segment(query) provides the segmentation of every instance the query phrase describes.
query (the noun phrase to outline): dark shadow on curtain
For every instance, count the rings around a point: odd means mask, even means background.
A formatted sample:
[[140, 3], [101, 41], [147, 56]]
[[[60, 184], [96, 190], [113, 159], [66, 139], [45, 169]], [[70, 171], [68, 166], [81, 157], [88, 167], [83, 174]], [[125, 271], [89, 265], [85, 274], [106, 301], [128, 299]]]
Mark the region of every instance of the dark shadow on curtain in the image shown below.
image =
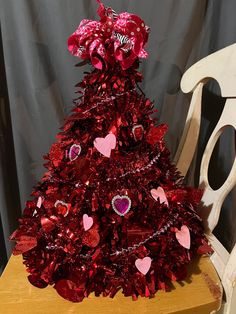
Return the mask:
[[4, 240], [3, 227], [1, 217], [0, 215], [0, 248], [1, 252], [0, 259], [0, 275], [4, 269], [7, 262], [7, 258], [5, 242]]
[[[7, 257], [10, 253], [11, 245], [7, 239], [9, 232], [11, 232], [17, 227], [17, 219], [21, 213], [18, 185], [13, 138], [12, 131], [11, 118], [6, 80], [6, 75], [4, 65], [4, 59], [2, 43], [1, 28], [0, 26], [0, 75], [1, 79], [0, 84], [0, 169], [1, 176], [0, 179], [0, 253], [0, 274], [5, 266], [7, 261]], [[8, 225], [2, 223], [4, 214], [4, 221], [8, 221]]]

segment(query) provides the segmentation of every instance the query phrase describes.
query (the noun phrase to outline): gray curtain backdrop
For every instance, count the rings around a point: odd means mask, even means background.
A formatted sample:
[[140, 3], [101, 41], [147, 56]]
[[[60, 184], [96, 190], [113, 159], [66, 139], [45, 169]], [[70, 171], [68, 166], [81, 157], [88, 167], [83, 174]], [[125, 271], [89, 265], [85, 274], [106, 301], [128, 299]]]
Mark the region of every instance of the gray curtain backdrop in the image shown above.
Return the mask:
[[[97, 4], [95, 0], [0, 0], [1, 35], [0, 40], [0, 253], [0, 270], [3, 269], [11, 253], [11, 245], [7, 238], [17, 226], [17, 221], [34, 186], [44, 173], [43, 160], [42, 156], [48, 152], [62, 123], [64, 117], [70, 113], [75, 90], [74, 86], [83, 76], [84, 69], [73, 67], [78, 60], [70, 55], [67, 49], [67, 38], [76, 28], [83, 18], [96, 19]], [[173, 157], [176, 150], [182, 133], [191, 95], [183, 95], [179, 86], [183, 72], [199, 59], [236, 41], [236, 2], [232, 0], [117, 0], [104, 0], [104, 4], [111, 7], [118, 12], [128, 11], [140, 15], [151, 28], [149, 43], [147, 47], [150, 57], [141, 63], [141, 70], [144, 75], [143, 89], [147, 96], [155, 102], [160, 122], [169, 123], [169, 131], [166, 140]], [[199, 166], [200, 156], [224, 106], [224, 100], [220, 95], [220, 89], [214, 81], [205, 87], [203, 99], [203, 113], [201, 134], [198, 152], [189, 176], [189, 182], [197, 182], [197, 178], [194, 174]], [[210, 169], [210, 181], [213, 187], [219, 186], [227, 176], [235, 155], [235, 132], [229, 128], [221, 138], [215, 150]], [[216, 228], [216, 234], [230, 251], [235, 240], [236, 236], [234, 229], [236, 221], [235, 208], [235, 200], [236, 191], [233, 191], [225, 202], [220, 221], [222, 226]]]

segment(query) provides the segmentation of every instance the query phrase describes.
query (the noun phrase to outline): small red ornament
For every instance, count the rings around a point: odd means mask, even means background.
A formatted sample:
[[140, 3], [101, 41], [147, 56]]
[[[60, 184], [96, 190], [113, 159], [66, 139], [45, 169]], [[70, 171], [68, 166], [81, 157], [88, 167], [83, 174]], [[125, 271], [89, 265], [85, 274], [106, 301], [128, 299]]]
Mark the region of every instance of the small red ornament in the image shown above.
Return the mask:
[[62, 279], [58, 281], [57, 282], [54, 287], [57, 290], [58, 294], [62, 296], [63, 298], [73, 302], [81, 302], [83, 299], [85, 295], [84, 294], [84, 287], [81, 287], [81, 288], [74, 282], [70, 280]]
[[48, 218], [46, 217], [42, 217], [41, 219], [41, 223], [42, 227], [45, 232], [49, 232], [53, 230], [55, 227], [55, 223]]
[[100, 240], [100, 236], [98, 230], [94, 228], [92, 228], [84, 233], [82, 240], [83, 244], [86, 245], [91, 248], [94, 248], [99, 244]]

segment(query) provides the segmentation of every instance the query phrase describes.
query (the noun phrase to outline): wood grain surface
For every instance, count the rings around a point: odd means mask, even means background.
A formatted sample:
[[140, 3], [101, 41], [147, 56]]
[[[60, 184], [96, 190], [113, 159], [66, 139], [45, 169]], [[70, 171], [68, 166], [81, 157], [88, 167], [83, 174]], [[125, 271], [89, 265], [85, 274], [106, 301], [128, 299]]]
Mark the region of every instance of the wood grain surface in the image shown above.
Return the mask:
[[189, 268], [189, 274], [185, 282], [175, 283], [171, 292], [158, 291], [153, 299], [143, 298], [139, 298], [138, 301], [134, 301], [129, 297], [124, 297], [120, 291], [113, 299], [91, 295], [80, 303], [73, 303], [63, 299], [59, 296], [54, 288], [50, 286], [44, 289], [40, 289], [33, 286], [28, 282], [27, 273], [23, 264], [21, 256], [11, 256], [9, 261], [0, 279], [0, 313], [5, 314], [93, 314], [152, 314], [156, 313], [161, 314], [175, 313], [180, 314], [201, 314], [210, 313], [220, 307], [222, 295], [222, 289], [220, 281], [216, 272], [209, 258], [205, 256], [193, 262]]

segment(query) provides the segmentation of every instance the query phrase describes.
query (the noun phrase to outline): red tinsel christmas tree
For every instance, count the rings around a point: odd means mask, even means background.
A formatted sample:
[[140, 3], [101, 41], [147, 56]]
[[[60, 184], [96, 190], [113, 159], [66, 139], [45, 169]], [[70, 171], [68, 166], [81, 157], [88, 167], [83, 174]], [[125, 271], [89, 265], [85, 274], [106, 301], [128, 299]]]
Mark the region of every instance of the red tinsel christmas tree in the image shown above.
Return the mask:
[[94, 68], [78, 85], [79, 96], [76, 100], [71, 114], [66, 120], [48, 154], [44, 158], [48, 161], [44, 164], [48, 170], [32, 192], [33, 199], [27, 202], [18, 228], [10, 237], [17, 242], [12, 254], [22, 254], [29, 276], [30, 283], [41, 288], [52, 285], [63, 298], [76, 302], [81, 301], [93, 291], [97, 295], [113, 297], [120, 288], [125, 296], [132, 296], [134, 300], [139, 296], [153, 297], [158, 289], [168, 289], [168, 283], [172, 280], [182, 280], [186, 275], [186, 267], [197, 253], [201, 254], [210, 251], [200, 219], [196, 212], [201, 196], [201, 191], [185, 186], [182, 178], [169, 158], [169, 152], [165, 145], [163, 138], [167, 128], [166, 124], [158, 125], [156, 120], [151, 118], [153, 111], [153, 104], [140, 89], [138, 84], [143, 78], [137, 70], [140, 58], [147, 58], [147, 53], [144, 48], [148, 38], [149, 29], [137, 15], [126, 13], [116, 14], [111, 8], [107, 8], [99, 1], [98, 13], [101, 21], [83, 20], [68, 41], [69, 50], [74, 55], [92, 64]]

